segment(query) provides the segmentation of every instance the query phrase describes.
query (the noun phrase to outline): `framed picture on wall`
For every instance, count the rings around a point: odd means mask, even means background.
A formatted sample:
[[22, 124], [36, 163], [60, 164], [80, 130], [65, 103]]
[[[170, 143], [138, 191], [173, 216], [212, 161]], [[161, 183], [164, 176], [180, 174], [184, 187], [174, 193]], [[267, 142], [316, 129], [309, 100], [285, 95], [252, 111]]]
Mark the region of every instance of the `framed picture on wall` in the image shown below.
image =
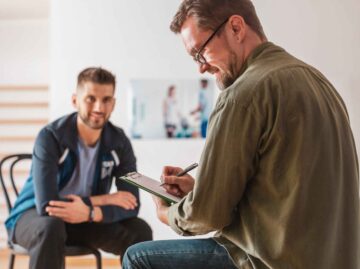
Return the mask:
[[174, 80], [168, 79], [159, 80], [151, 79], [137, 79], [130, 82], [131, 88], [130, 92], [131, 124], [131, 134], [132, 138], [143, 139], [150, 139], [167, 138], [171, 139], [184, 138], [205, 138], [208, 120], [214, 106], [215, 90], [214, 81], [207, 79]]

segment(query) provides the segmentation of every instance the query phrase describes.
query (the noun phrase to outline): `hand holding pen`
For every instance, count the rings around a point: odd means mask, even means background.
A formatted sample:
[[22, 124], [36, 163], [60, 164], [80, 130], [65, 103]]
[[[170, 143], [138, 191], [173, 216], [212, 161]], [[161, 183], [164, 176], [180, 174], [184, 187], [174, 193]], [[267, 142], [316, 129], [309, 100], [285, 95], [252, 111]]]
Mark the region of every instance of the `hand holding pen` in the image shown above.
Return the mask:
[[[183, 176], [192, 170], [194, 169], [199, 165], [196, 163], [194, 163], [190, 165], [180, 172], [175, 175], [176, 177], [180, 177]], [[159, 185], [162, 186], [166, 184], [170, 184], [169, 183], [163, 182]]]
[[197, 167], [198, 165], [199, 164], [195, 163], [184, 169], [177, 167], [166, 166], [163, 170], [162, 181], [161, 187], [162, 186], [165, 188], [167, 192], [177, 196], [182, 197], [192, 190], [194, 185], [194, 179], [189, 175], [187, 173]]

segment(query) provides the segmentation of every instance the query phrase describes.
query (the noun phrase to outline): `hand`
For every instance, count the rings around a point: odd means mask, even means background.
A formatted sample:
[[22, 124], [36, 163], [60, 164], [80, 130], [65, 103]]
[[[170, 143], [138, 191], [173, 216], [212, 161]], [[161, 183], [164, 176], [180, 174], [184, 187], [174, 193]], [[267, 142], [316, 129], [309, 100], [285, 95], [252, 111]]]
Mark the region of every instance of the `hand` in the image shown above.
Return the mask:
[[108, 203], [111, 205], [115, 205], [123, 208], [127, 210], [132, 210], [136, 208], [138, 204], [137, 205], [137, 200], [135, 196], [130, 192], [124, 191], [117, 191], [117, 192], [110, 194]]
[[157, 216], [160, 221], [167, 225], [169, 225], [168, 221], [167, 212], [168, 214], [168, 209], [169, 205], [162, 199], [154, 195], [152, 197], [156, 205]]
[[163, 171], [161, 178], [163, 183], [166, 183], [163, 186], [166, 190], [169, 193], [179, 197], [183, 197], [189, 193], [193, 189], [194, 185], [194, 180], [190, 175], [186, 174], [183, 176], [179, 177], [175, 176], [182, 171], [182, 169], [178, 167], [164, 166]]
[[50, 201], [49, 204], [46, 208], [46, 212], [51, 216], [57, 217], [68, 223], [80, 223], [88, 221], [89, 217], [90, 209], [82, 200], [79, 196], [75, 195], [69, 195], [65, 197], [70, 199], [70, 202], [58, 201]]

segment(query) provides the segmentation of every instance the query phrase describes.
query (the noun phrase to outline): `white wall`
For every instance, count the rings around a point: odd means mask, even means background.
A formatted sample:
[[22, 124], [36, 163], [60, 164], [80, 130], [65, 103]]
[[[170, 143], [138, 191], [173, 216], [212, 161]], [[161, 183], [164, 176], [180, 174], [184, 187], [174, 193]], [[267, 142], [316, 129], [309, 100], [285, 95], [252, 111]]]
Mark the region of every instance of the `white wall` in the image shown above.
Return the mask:
[[[127, 91], [130, 79], [178, 79], [199, 78], [191, 58], [187, 57], [186, 53], [178, 39], [169, 29], [169, 23], [177, 6], [177, 1], [129, 1], [107, 0], [103, 1], [91, 0], [63, 0], [61, 1], [52, 1], [50, 17], [51, 25], [51, 40], [50, 44], [51, 62], [51, 117], [55, 118], [71, 111], [70, 97], [76, 85], [76, 75], [84, 68], [90, 66], [101, 66], [114, 72], [117, 76], [117, 105], [111, 120], [126, 129], [129, 135], [130, 124], [128, 120]], [[184, 167], [199, 159], [203, 143], [202, 138], [183, 142], [159, 140], [133, 141], [133, 145], [138, 161], [138, 170], [145, 174], [158, 179], [164, 164], [178, 165]], [[156, 218], [153, 203], [149, 195], [142, 193], [142, 206], [140, 215], [152, 224], [155, 239], [171, 238], [177, 237], [175, 233], [160, 223]]]
[[255, 0], [254, 3], [257, 7], [257, 11], [269, 39], [270, 40], [282, 46], [288, 51], [297, 57], [319, 69], [333, 84], [343, 98], [347, 106], [359, 154], [360, 146], [360, 108], [358, 104], [360, 100], [360, 93], [359, 89], [360, 81], [360, 2], [357, 0], [345, 0], [341, 1], [333, 0], [309, 0], [293, 1], [279, 0], [275, 1], [265, 0]]
[[30, 20], [0, 20], [0, 84], [48, 84], [49, 80], [49, 47], [48, 20], [44, 19], [34, 19]]
[[[53, 0], [51, 7], [51, 40], [50, 44], [51, 58], [51, 117], [55, 118], [71, 111], [70, 97], [73, 90], [78, 72], [87, 66], [100, 65], [111, 70], [117, 75], [118, 81], [117, 96], [118, 102], [112, 120], [116, 123], [128, 130], [129, 124], [127, 117], [127, 92], [130, 79], [149, 78], [159, 79], [198, 78], [197, 67], [186, 54], [179, 38], [172, 34], [169, 29], [169, 23], [180, 1], [159, 0], [155, 1], [97, 0]], [[348, 105], [354, 133], [359, 143], [360, 128], [359, 109], [355, 102], [360, 99], [360, 93], [356, 90], [360, 82], [358, 74], [360, 58], [359, 12], [360, 5], [358, 0], [309, 0], [293, 1], [279, 0], [275, 1], [265, 0], [256, 0], [255, 3], [269, 39], [282, 46], [295, 55], [320, 69], [336, 86]], [[138, 160], [139, 171], [155, 178], [159, 176], [163, 165], [170, 164], [185, 166], [199, 158], [203, 144], [203, 140], [179, 141], [151, 140], [153, 141], [132, 141]], [[156, 219], [153, 205], [149, 195], [142, 195], [143, 204], [141, 215], [151, 223], [157, 239], [175, 237], [174, 233], [159, 223]]]

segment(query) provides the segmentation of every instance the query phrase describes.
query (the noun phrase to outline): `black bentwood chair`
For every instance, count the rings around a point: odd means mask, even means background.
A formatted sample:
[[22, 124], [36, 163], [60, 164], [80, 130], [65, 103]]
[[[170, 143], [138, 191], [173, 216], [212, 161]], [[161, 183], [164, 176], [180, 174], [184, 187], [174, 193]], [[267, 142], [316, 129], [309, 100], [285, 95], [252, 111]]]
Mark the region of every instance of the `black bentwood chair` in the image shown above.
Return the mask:
[[[19, 161], [32, 160], [32, 154], [15, 154], [4, 157], [0, 162], [0, 178], [1, 184], [5, 198], [9, 215], [13, 204], [10, 196], [11, 190], [15, 195], [16, 198], [18, 195], [18, 190], [16, 186], [14, 177], [15, 173], [15, 166], [21, 162]], [[101, 258], [101, 253], [96, 249], [84, 246], [69, 246], [71, 245], [65, 247], [65, 256], [71, 256], [94, 255], [96, 260], [96, 269], [102, 269]], [[8, 239], [8, 245], [10, 250], [9, 263], [8, 269], [14, 269], [15, 257], [17, 255], [29, 255], [28, 251], [24, 248], [19, 245], [12, 242]], [[7, 183], [6, 185], [4, 175], [5, 171], [7, 175]]]

